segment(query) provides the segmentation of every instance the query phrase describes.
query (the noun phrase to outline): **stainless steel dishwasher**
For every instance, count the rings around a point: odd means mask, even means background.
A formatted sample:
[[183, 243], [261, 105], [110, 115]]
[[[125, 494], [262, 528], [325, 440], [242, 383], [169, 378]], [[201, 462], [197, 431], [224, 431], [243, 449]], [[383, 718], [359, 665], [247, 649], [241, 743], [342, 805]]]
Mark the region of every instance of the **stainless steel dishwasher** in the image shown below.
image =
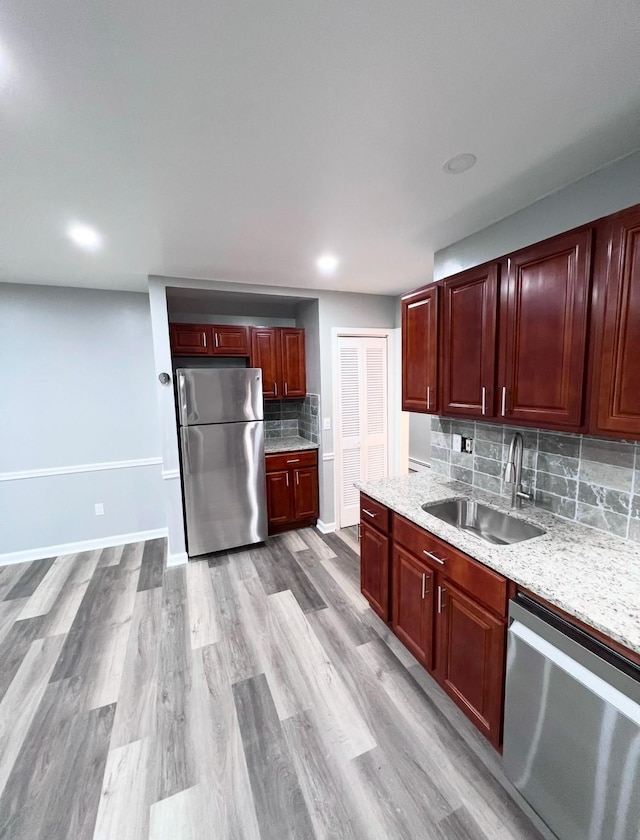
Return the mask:
[[530, 599], [520, 595], [510, 603], [504, 733], [504, 763], [507, 776], [559, 840], [640, 840], [640, 668]]

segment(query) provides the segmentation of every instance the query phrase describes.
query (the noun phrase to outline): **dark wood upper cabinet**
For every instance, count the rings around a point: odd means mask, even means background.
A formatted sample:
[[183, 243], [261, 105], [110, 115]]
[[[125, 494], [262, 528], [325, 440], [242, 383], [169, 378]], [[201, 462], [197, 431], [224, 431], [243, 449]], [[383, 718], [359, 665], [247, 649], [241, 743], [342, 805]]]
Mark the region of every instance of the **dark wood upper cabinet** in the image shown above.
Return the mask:
[[306, 394], [306, 370], [305, 337], [304, 330], [300, 328], [279, 328], [281, 346], [282, 382], [283, 396], [304, 398]]
[[583, 229], [546, 240], [508, 257], [508, 274], [502, 296], [500, 357], [498, 382], [499, 414], [510, 421], [525, 421], [536, 425], [577, 429], [582, 424], [582, 418], [591, 262], [592, 231]]
[[393, 584], [392, 625], [394, 632], [417, 659], [430, 671], [433, 666], [433, 599], [435, 575], [431, 569], [402, 548], [394, 544], [392, 558]]
[[439, 409], [438, 386], [438, 310], [440, 288], [436, 283], [428, 287], [406, 296], [402, 301], [402, 407], [404, 411], [427, 413], [436, 413]]
[[251, 367], [262, 368], [263, 392], [264, 397], [276, 398], [282, 396], [282, 389], [278, 390], [280, 378], [280, 346], [277, 331], [272, 328], [259, 328], [251, 327], [251, 356], [250, 361]]
[[212, 325], [213, 337], [213, 351], [214, 355], [230, 356], [240, 356], [245, 357], [250, 355], [250, 349], [249, 328], [244, 326], [224, 325]]
[[263, 393], [265, 398], [303, 398], [306, 394], [306, 369], [305, 336], [304, 330], [300, 328], [271, 328], [251, 327], [251, 366], [263, 368]]
[[499, 264], [493, 263], [468, 270], [443, 282], [443, 318], [442, 369], [443, 413], [463, 416], [490, 417], [494, 415], [494, 397], [496, 350], [496, 324]]
[[594, 383], [592, 394], [591, 431], [596, 434], [640, 438], [640, 206], [611, 217], [598, 231], [599, 256], [594, 287], [594, 310], [593, 317], [596, 337], [593, 357]]
[[198, 355], [221, 356], [235, 356], [248, 357], [250, 353], [249, 328], [244, 326], [228, 325], [186, 324], [175, 324], [170, 324], [170, 343], [173, 356], [191, 356]]
[[170, 342], [173, 355], [211, 355], [213, 346], [212, 329], [210, 325], [184, 324], [170, 324]]
[[436, 670], [439, 682], [449, 695], [494, 745], [498, 748], [501, 738], [501, 727], [504, 677], [506, 624], [459, 590], [445, 578], [439, 578], [435, 600], [437, 605], [437, 633], [439, 641]]

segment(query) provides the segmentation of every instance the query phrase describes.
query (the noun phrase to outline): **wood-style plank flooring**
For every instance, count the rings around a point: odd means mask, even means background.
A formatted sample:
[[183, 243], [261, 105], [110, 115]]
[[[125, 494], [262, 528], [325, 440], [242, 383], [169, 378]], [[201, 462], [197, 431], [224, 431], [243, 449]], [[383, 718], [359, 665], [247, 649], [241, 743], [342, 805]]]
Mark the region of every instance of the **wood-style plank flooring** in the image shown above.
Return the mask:
[[298, 840], [349, 840], [429, 838], [436, 840], [537, 840], [540, 836], [499, 782], [499, 761], [367, 605], [359, 591], [359, 565], [355, 529], [327, 536], [308, 529], [271, 538], [266, 545], [204, 558], [180, 568], [164, 570], [165, 541], [159, 540], [0, 568], [0, 839], [5, 840]]

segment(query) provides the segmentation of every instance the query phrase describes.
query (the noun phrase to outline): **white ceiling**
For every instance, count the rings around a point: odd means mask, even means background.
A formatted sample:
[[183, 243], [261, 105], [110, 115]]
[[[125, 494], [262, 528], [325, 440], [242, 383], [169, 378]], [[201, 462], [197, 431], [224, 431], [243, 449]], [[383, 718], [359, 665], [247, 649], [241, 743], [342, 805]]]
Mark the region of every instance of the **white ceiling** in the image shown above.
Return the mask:
[[[392, 293], [428, 280], [434, 251], [640, 147], [640, 17], [638, 0], [484, 0], [181, 0], [4, 0], [0, 14], [0, 280], [145, 290], [147, 274]], [[80, 252], [64, 236], [71, 221], [93, 224], [104, 234], [104, 246], [97, 254]], [[460, 176], [445, 176], [440, 165], [454, 154], [470, 151], [478, 156], [477, 167]], [[327, 249], [343, 257], [340, 274], [328, 280], [315, 274], [313, 259]]]

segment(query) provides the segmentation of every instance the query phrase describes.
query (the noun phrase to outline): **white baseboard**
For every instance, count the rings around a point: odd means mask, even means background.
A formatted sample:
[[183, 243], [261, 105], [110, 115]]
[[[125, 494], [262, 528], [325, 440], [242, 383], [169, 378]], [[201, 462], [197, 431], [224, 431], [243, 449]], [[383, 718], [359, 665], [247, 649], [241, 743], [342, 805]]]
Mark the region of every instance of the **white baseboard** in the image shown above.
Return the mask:
[[336, 523], [332, 522], [326, 523], [319, 519], [317, 521], [316, 527], [321, 533], [326, 534], [335, 532], [336, 528]]
[[180, 553], [168, 554], [167, 559], [167, 568], [185, 565], [188, 563], [188, 556], [186, 552], [182, 552]]
[[0, 554], [0, 566], [20, 563], [34, 560], [71, 554], [130, 543], [160, 538], [167, 538], [168, 532], [166, 528], [109, 536], [77, 542], [50, 546], [9, 553]]

